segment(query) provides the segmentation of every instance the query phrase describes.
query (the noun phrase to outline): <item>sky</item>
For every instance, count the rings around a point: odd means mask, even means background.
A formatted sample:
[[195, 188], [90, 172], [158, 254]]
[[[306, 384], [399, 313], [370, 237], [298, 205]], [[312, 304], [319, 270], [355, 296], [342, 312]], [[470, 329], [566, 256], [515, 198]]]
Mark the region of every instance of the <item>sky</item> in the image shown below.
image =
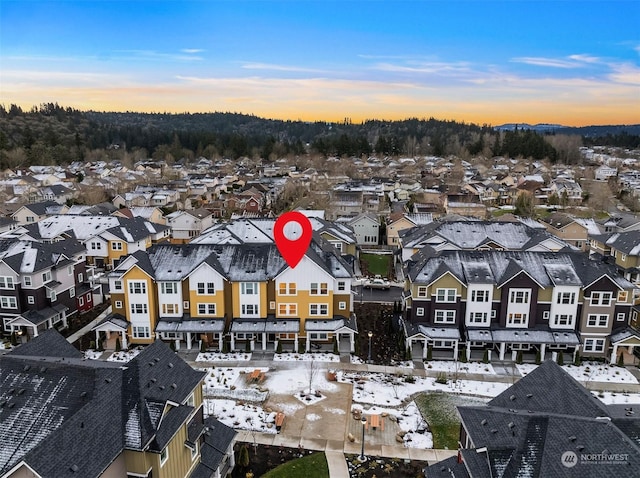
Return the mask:
[[484, 1], [434, 0], [365, 0], [285, 1], [250, 0], [60, 1], [0, 0], [0, 105], [19, 104], [24, 110], [49, 101], [83, 110], [163, 112], [238, 112], [268, 118], [313, 121], [430, 118], [496, 125], [507, 123], [554, 123], [574, 126], [640, 123], [640, 1], [521, 0]]

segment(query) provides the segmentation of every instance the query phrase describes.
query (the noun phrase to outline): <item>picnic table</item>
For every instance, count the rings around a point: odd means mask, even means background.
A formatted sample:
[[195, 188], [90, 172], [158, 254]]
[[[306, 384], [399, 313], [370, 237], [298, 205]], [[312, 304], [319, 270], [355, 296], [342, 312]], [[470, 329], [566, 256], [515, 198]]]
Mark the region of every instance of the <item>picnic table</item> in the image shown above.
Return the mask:
[[275, 420], [276, 430], [279, 431], [280, 431], [284, 421], [285, 417], [284, 413], [280, 412], [279, 411], [276, 415]]
[[259, 378], [261, 371], [260, 369], [256, 369], [251, 372], [250, 377], [251, 380], [256, 380]]
[[380, 426], [383, 431], [384, 429], [384, 422], [379, 414], [375, 414], [377, 415], [370, 415], [370, 423], [371, 427], [375, 430]]

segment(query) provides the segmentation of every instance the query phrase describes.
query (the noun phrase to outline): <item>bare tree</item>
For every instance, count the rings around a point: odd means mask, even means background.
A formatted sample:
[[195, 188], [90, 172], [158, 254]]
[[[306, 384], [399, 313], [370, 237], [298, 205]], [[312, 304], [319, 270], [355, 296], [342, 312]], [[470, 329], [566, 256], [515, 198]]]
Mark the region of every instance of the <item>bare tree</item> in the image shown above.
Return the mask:
[[307, 374], [309, 381], [309, 394], [312, 394], [312, 386], [313, 382], [317, 375], [319, 371], [319, 367], [317, 363], [315, 361], [313, 357], [312, 357], [310, 361], [309, 360], [307, 370]]

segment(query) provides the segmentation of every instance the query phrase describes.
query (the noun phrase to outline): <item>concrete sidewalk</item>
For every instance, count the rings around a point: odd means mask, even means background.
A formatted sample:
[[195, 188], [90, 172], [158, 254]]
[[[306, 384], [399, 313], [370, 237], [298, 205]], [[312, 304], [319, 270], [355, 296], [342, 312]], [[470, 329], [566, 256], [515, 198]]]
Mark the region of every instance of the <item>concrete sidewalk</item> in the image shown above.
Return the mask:
[[112, 313], [112, 307], [108, 306], [98, 317], [68, 337], [67, 336], [67, 341], [72, 344], [76, 341], [80, 339], [81, 337], [87, 333], [108, 315]]

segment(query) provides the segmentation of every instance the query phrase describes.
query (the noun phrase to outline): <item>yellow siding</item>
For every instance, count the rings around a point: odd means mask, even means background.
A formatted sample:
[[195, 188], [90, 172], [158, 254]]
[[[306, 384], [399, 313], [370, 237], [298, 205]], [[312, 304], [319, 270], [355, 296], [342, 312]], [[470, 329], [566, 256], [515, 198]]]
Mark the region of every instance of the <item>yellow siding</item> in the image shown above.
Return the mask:
[[[109, 264], [113, 264], [115, 260], [117, 260], [124, 256], [128, 254], [128, 246], [126, 242], [122, 241], [109, 241], [107, 247], [107, 258]], [[115, 243], [119, 243], [122, 244], [122, 250], [113, 250], [111, 246]]]
[[466, 287], [462, 285], [459, 281], [450, 274], [447, 273], [441, 277], [429, 286], [427, 293], [428, 297], [436, 294], [436, 290], [441, 288], [456, 289], [458, 296], [462, 295], [464, 298], [466, 295]]
[[154, 332], [158, 319], [158, 300], [156, 286], [152, 279], [143, 271], [139, 267], [135, 266], [124, 275], [122, 279], [125, 292], [125, 315], [129, 320], [130, 310], [130, 306], [128, 285], [127, 281], [132, 280], [145, 281], [148, 301], [148, 307], [150, 319], [150, 327], [151, 337], [148, 339], [133, 338], [131, 328], [129, 328], [130, 340], [131, 343], [152, 343], [154, 340]]
[[[231, 284], [232, 286], [232, 307], [233, 317], [241, 317], [241, 312], [240, 295], [241, 289], [240, 282], [235, 282]], [[268, 308], [267, 286], [267, 282], [258, 282], [258, 285], [260, 297], [260, 301], [259, 305], [260, 309], [260, 315], [266, 316]]]
[[553, 299], [553, 288], [550, 287], [545, 289], [539, 288], [538, 291], [538, 301], [545, 302], [551, 302]]
[[[224, 291], [216, 289], [214, 294], [198, 295], [196, 290], [189, 290], [187, 286], [186, 291], [186, 295], [184, 297], [188, 298], [190, 305], [189, 309], [191, 317], [200, 317], [198, 314], [198, 308], [197, 304], [216, 304], [216, 312], [215, 317], [220, 318], [224, 317], [225, 310], [224, 297]], [[205, 315], [204, 317], [212, 317], [209, 315]], [[186, 284], [189, 281], [185, 281]]]

